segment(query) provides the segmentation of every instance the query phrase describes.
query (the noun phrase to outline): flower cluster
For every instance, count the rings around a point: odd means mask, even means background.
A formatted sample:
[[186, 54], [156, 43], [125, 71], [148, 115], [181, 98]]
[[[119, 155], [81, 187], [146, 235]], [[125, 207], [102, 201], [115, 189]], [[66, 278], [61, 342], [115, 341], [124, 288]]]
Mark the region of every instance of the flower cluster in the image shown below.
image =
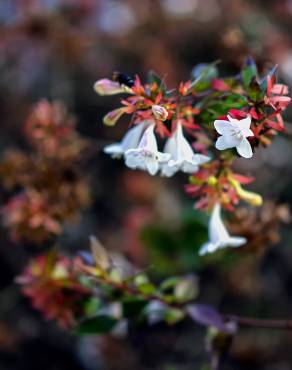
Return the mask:
[[61, 234], [63, 221], [73, 221], [78, 217], [80, 210], [89, 204], [89, 185], [88, 178], [81, 173], [80, 161], [83, 151], [89, 145], [76, 132], [72, 118], [68, 116], [63, 106], [59, 103], [50, 103], [46, 101], [41, 101], [35, 107], [25, 123], [25, 129], [26, 137], [32, 148], [32, 153], [16, 150], [8, 150], [4, 155], [0, 165], [0, 175], [3, 187], [9, 192], [8, 200], [2, 208], [2, 215], [4, 223], [10, 231], [13, 239], [17, 240], [21, 239], [39, 243], [54, 235]]
[[155, 175], [161, 169], [161, 175], [169, 177], [173, 175], [180, 170], [186, 173], [195, 173], [199, 168], [199, 166], [209, 161], [209, 157], [199, 154], [195, 154], [193, 150], [183, 134], [182, 126], [179, 122], [174, 133], [166, 142], [163, 152], [159, 151], [154, 133], [155, 125], [154, 121], [144, 121], [128, 131], [121, 143], [113, 144], [105, 147], [104, 151], [108, 154], [115, 156], [123, 154], [125, 158], [125, 163], [129, 168], [136, 169], [147, 170], [151, 175]]
[[12, 197], [2, 209], [3, 221], [4, 225], [8, 228], [12, 239], [17, 240], [21, 237], [23, 240], [32, 240], [36, 242], [40, 242], [52, 235], [57, 235], [61, 233], [62, 229], [60, 222], [58, 222], [51, 209], [47, 199], [46, 199], [39, 193], [33, 190], [28, 190], [27, 192], [23, 192]]
[[228, 228], [233, 233], [242, 235], [248, 239], [248, 244], [245, 250], [247, 254], [252, 253], [253, 255], [263, 255], [269, 245], [274, 245], [280, 242], [280, 235], [279, 230], [281, 224], [289, 224], [291, 221], [291, 214], [288, 206], [284, 204], [277, 205], [271, 201], [266, 201], [261, 208], [253, 208], [239, 207], [233, 215], [232, 219], [228, 221]]
[[86, 147], [86, 143], [76, 131], [74, 118], [68, 114], [64, 105], [57, 101], [51, 103], [46, 100], [43, 100], [36, 104], [34, 108], [24, 124], [24, 131], [27, 139], [31, 146], [38, 154], [49, 158], [53, 158], [64, 161], [79, 158]]
[[[250, 57], [242, 69], [240, 77], [218, 78], [218, 72], [214, 64], [196, 67], [192, 72], [192, 78], [188, 81], [182, 82], [177, 90], [168, 90], [164, 82], [152, 72], [144, 86], [137, 76], [134, 81], [131, 77], [118, 73], [114, 74], [114, 80], [102, 79], [95, 83], [95, 91], [101, 95], [109, 95], [124, 93], [130, 96], [121, 100], [123, 106], [108, 113], [104, 118], [104, 123], [109, 126], [114, 125], [123, 114], [131, 114], [131, 125], [121, 142], [105, 146], [104, 151], [114, 157], [124, 157], [126, 166], [133, 169], [146, 170], [153, 176], [160, 171], [161, 175], [169, 177], [180, 171], [191, 174], [190, 184], [186, 186], [186, 191], [197, 199], [195, 207], [205, 210], [213, 210], [211, 218], [211, 230], [217, 225], [217, 234], [211, 231], [210, 243], [202, 249], [203, 253], [228, 245], [243, 245], [243, 238], [237, 239], [229, 237], [222, 223], [218, 222], [221, 205], [231, 212], [241, 199], [257, 207], [263, 203], [260, 195], [243, 189], [241, 185], [250, 183], [253, 179], [233, 172], [231, 166], [238, 156], [248, 159], [252, 158], [256, 147], [268, 145], [276, 132], [284, 130], [284, 123], [281, 115], [291, 101], [287, 86], [276, 83], [276, 68], [270, 71], [263, 79], [259, 79], [256, 65]], [[163, 151], [159, 151], [155, 133], [162, 139], [167, 138]], [[185, 133], [197, 140], [191, 145], [185, 137]], [[194, 148], [200, 152], [195, 154]]]
[[135, 271], [133, 266], [119, 256], [109, 253], [93, 235], [90, 239], [91, 253], [80, 251], [79, 256], [73, 259], [69, 259], [53, 250], [46, 254], [41, 255], [31, 261], [20, 276], [16, 280], [22, 287], [23, 294], [31, 299], [33, 307], [42, 312], [46, 319], [55, 320], [64, 328], [74, 328], [82, 334], [110, 332], [120, 324], [126, 328], [127, 321], [144, 318], [150, 325], [160, 321], [165, 321], [170, 324], [180, 321], [186, 316], [185, 306], [196, 298], [198, 293], [198, 283], [196, 277], [191, 275], [173, 278], [162, 281], [160, 285], [154, 285], [145, 273]]
[[248, 184], [255, 180], [254, 178], [234, 173], [230, 167], [230, 160], [215, 160], [206, 165], [199, 171], [190, 177], [190, 184], [185, 185], [185, 189], [188, 194], [199, 199], [195, 204], [196, 208], [204, 210], [211, 210], [218, 201], [226, 210], [233, 211], [235, 206], [242, 200], [254, 206], [260, 206], [262, 203], [262, 198], [259, 194], [243, 189], [241, 185]]
[[[290, 101], [287, 88], [275, 82], [275, 71], [270, 72], [262, 81], [258, 80], [256, 67], [249, 59], [242, 71], [241, 78], [218, 79], [213, 65], [204, 68], [189, 81], [180, 84], [178, 91], [167, 89], [164, 83], [155, 74], [150, 74], [148, 82], [143, 86], [139, 80], [115, 72], [113, 80], [103, 79], [96, 82], [93, 88], [101, 95], [128, 94], [121, 102], [122, 106], [108, 113], [104, 118], [104, 123], [109, 126], [114, 125], [123, 114], [131, 114], [131, 121], [128, 129], [121, 141], [106, 146], [103, 151], [115, 158], [123, 157], [127, 167], [148, 172], [152, 176], [159, 173], [163, 176], [170, 177], [180, 171], [189, 174], [190, 182], [185, 188], [187, 193], [196, 198], [195, 207], [210, 213], [208, 229], [208, 240], [201, 245], [198, 255], [203, 256], [228, 248], [238, 248], [248, 243], [250, 249], [253, 242], [260, 251], [260, 244], [274, 240], [278, 232], [274, 227], [281, 219], [290, 218], [285, 209], [265, 206], [261, 213], [249, 212], [246, 221], [235, 208], [242, 200], [253, 206], [262, 206], [262, 197], [241, 187], [250, 183], [255, 179], [234, 172], [232, 166], [236, 158], [251, 159], [259, 145], [268, 145], [276, 132], [285, 129], [281, 115]], [[145, 271], [138, 271], [125, 259], [116, 253], [109, 253], [95, 237], [90, 237], [91, 254], [82, 250], [76, 258], [70, 259], [57, 254], [54, 250], [33, 260], [16, 280], [22, 285], [23, 293], [32, 300], [32, 306], [41, 311], [47, 319], [55, 319], [64, 328], [74, 327], [75, 331], [81, 334], [127, 333], [130, 322], [146, 322], [150, 325], [162, 321], [172, 325], [186, 318], [208, 327], [215, 337], [229, 338], [236, 333], [237, 323], [233, 316], [222, 315], [210, 306], [194, 302], [199, 294], [196, 276], [171, 277], [156, 284], [152, 283]], [[59, 234], [62, 230], [62, 222], [76, 212], [76, 198], [71, 184], [83, 184], [82, 194], [87, 194], [87, 183], [82, 181], [76, 159], [86, 145], [75, 132], [73, 123], [59, 106], [41, 102], [25, 124], [29, 140], [37, 155], [35, 159], [20, 152], [8, 152], [2, 164], [3, 183], [9, 191], [20, 185], [24, 190], [11, 198], [3, 209], [4, 220], [9, 227], [14, 238], [23, 237], [40, 241], [51, 234]], [[238, 223], [228, 222], [226, 228], [222, 217], [223, 209], [235, 212]], [[268, 227], [269, 231], [262, 237], [262, 227]], [[158, 149], [161, 140], [165, 140], [163, 150]], [[247, 230], [258, 230], [257, 234], [248, 234]], [[85, 198], [78, 205], [85, 204]]]
[[[124, 156], [126, 165], [130, 168], [144, 170], [148, 171], [151, 175], [155, 175], [159, 170], [163, 176], [170, 177], [178, 171], [189, 173], [193, 173], [197, 171], [201, 165], [209, 161], [209, 157], [205, 155], [195, 153], [185, 136], [183, 130], [197, 129], [193, 115], [199, 112], [186, 102], [180, 110], [173, 111], [177, 106], [171, 92], [166, 91], [164, 84], [155, 76], [151, 75], [149, 79], [151, 81], [143, 87], [138, 77], [128, 86], [121, 82], [120, 84], [114, 81], [103, 79], [96, 82], [95, 89], [100, 95], [109, 95], [123, 92], [132, 95], [122, 101], [123, 107], [117, 109], [107, 114], [104, 118], [104, 123], [108, 125], [114, 125], [124, 112], [133, 116], [132, 125], [120, 143], [111, 144], [105, 147], [104, 151], [114, 157], [119, 157]], [[159, 151], [157, 141], [155, 136], [155, 132], [162, 138], [168, 137], [164, 147], [163, 151]], [[182, 97], [185, 92], [181, 87]]]
[[89, 297], [90, 290], [80, 284], [77, 271], [75, 271], [73, 262], [69, 259], [63, 256], [59, 255], [54, 250], [46, 254], [40, 255], [28, 264], [21, 276], [18, 276], [16, 280], [22, 287], [23, 294], [31, 299], [32, 306], [42, 312], [47, 320], [55, 319], [62, 328], [69, 328], [76, 324], [76, 319], [84, 315], [83, 305], [85, 300]]

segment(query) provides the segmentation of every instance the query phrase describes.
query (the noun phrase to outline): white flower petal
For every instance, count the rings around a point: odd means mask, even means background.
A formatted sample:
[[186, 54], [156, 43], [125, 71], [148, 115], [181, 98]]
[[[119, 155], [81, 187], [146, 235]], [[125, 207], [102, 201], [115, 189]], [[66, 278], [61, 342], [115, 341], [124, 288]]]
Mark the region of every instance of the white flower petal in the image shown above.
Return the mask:
[[182, 124], [178, 124], [175, 132], [172, 137], [168, 139], [164, 148], [164, 152], [170, 154], [171, 158], [166, 166], [162, 166], [162, 170], [161, 175], [169, 177], [173, 175], [179, 170], [188, 173], [194, 173], [198, 171], [198, 166], [210, 160], [210, 158], [206, 156], [198, 154], [194, 154], [194, 152], [191, 146], [186, 139], [183, 134]]
[[209, 224], [209, 238], [212, 243], [219, 243], [217, 242], [228, 240], [229, 236], [229, 235], [225, 226], [221, 218], [221, 207], [217, 202], [214, 207], [212, 213]]
[[220, 247], [219, 244], [213, 244], [212, 242], [208, 242], [204, 244], [203, 244], [199, 251], [199, 255], [202, 256], [208, 253], [212, 253], [216, 251]]
[[132, 128], [130, 128], [124, 136], [120, 143], [114, 143], [105, 147], [103, 150], [106, 154], [110, 154], [113, 158], [120, 158], [127, 150], [132, 149], [137, 147], [140, 141], [143, 130], [144, 130], [146, 121], [137, 125]]
[[163, 163], [161, 164], [168, 162], [170, 160], [171, 156], [169, 153], [165, 153], [157, 152], [157, 157], [160, 163]]
[[245, 158], [251, 158], [253, 155], [252, 149], [250, 144], [248, 140], [245, 138], [243, 138], [238, 146], [236, 147], [238, 154]]
[[159, 166], [158, 162], [156, 158], [152, 156], [146, 157], [145, 158], [145, 164], [148, 171], [152, 176], [156, 174], [158, 172]]
[[167, 140], [163, 150], [164, 153], [169, 153], [173, 159], [176, 155], [176, 149], [177, 145], [176, 140], [176, 136], [174, 135], [167, 139]]
[[135, 169], [139, 166], [141, 159], [140, 153], [136, 150], [138, 149], [129, 149], [125, 154], [125, 160], [126, 166], [128, 166], [130, 168]]
[[230, 236], [221, 218], [221, 206], [217, 203], [214, 207], [212, 213], [209, 223], [209, 229], [208, 227], [209, 237], [209, 241], [202, 246], [199, 252], [200, 255], [213, 252], [217, 250], [217, 249], [221, 249], [227, 247], [238, 247], [246, 243], [247, 240], [245, 238], [237, 236]]
[[238, 121], [238, 123], [241, 127], [245, 129], [249, 129], [251, 125], [251, 117], [249, 114], [247, 117]]
[[172, 177], [179, 169], [178, 167], [174, 166], [170, 166], [168, 162], [167, 164], [163, 165], [161, 171], [161, 175], [167, 177]]
[[229, 115], [227, 115], [227, 117], [229, 121], [234, 127], [238, 126], [238, 125], [240, 121], [240, 120], [234, 118]]
[[233, 136], [227, 135], [223, 135], [225, 136], [220, 136], [217, 140], [215, 144], [215, 146], [218, 150], [222, 150], [229, 149], [235, 147], [240, 144], [240, 139]]
[[125, 162], [127, 166], [133, 169], [137, 169], [147, 170], [151, 175], [155, 175], [158, 171], [161, 164], [166, 163], [170, 159], [171, 155], [168, 153], [161, 153], [158, 151], [156, 139], [154, 133], [154, 129], [155, 125], [151, 124], [144, 132], [137, 148], [133, 149], [128, 149], [125, 153]]
[[111, 155], [114, 158], [119, 158], [123, 155], [124, 151], [122, 145], [119, 143], [113, 143], [103, 148], [104, 153]]
[[222, 135], [226, 135], [230, 134], [230, 132], [233, 126], [231, 125], [230, 121], [224, 120], [215, 120], [214, 125], [215, 128], [218, 133]]
[[178, 124], [176, 133], [177, 137], [177, 155], [176, 159], [181, 160], [187, 159], [191, 159], [194, 154], [193, 150], [191, 146], [186, 139], [183, 134], [182, 125], [180, 124]]
[[226, 246], [233, 247], [239, 247], [243, 245], [247, 242], [247, 239], [243, 237], [234, 237], [230, 236], [226, 244]]
[[147, 122], [142, 122], [129, 129], [123, 138], [121, 142], [124, 152], [129, 149], [136, 148], [138, 145], [140, 141], [142, 134], [143, 131], [145, 127], [145, 123]]
[[205, 164], [205, 163], [209, 162], [211, 158], [205, 155], [199, 154], [194, 154], [192, 158], [193, 162], [197, 163], [199, 165]]
[[252, 130], [248, 128], [242, 128], [241, 131], [244, 137], [247, 137], [254, 136], [254, 134]]
[[144, 149], [142, 148], [147, 148], [147, 150], [153, 152], [157, 152], [158, 148], [157, 146], [157, 142], [154, 133], [154, 129], [155, 125], [153, 124], [151, 124], [145, 131], [142, 137], [138, 147], [139, 148]]
[[181, 170], [185, 173], [191, 173], [189, 174], [196, 173], [199, 169], [199, 168], [198, 164], [194, 161], [189, 161], [185, 160], [181, 165]]

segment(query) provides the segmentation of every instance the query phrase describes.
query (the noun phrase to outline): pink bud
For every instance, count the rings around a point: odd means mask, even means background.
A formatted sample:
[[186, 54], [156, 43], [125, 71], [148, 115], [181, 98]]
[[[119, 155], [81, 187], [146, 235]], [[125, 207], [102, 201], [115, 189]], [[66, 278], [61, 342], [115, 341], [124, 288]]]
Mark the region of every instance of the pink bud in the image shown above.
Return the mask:
[[168, 115], [168, 111], [163, 107], [159, 105], [153, 105], [152, 107], [152, 111], [154, 115], [155, 118], [161, 121], [165, 121], [167, 119]]
[[113, 95], [125, 92], [125, 89], [117, 82], [107, 79], [103, 79], [96, 81], [96, 83], [94, 85], [94, 90], [100, 95]]
[[126, 108], [122, 107], [124, 108], [118, 108], [106, 114], [103, 119], [103, 123], [108, 126], [114, 126], [120, 117], [125, 113], [126, 109]]

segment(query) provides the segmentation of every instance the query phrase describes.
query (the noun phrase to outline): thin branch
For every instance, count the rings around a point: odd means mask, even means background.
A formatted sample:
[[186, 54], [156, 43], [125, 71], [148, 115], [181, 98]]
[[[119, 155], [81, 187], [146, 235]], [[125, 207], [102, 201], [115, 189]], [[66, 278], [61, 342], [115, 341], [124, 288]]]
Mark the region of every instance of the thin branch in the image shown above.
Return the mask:
[[260, 319], [256, 318], [244, 317], [233, 315], [223, 315], [224, 319], [228, 321], [232, 321], [236, 322], [239, 326], [244, 327], [264, 328], [267, 329], [277, 329], [292, 330], [292, 320], [286, 319]]
[[[94, 280], [97, 282], [109, 285], [115, 289], [122, 291], [127, 294], [141, 298], [150, 301], [157, 300], [166, 305], [170, 307], [184, 310], [186, 305], [191, 303], [189, 302], [176, 302], [170, 301], [165, 297], [161, 295], [157, 294], [149, 294], [141, 292], [138, 288], [126, 283], [113, 281], [107, 277], [103, 276], [98, 278], [94, 276]], [[221, 314], [222, 318], [226, 321], [231, 321], [237, 323], [239, 327], [254, 328], [272, 329], [283, 330], [292, 330], [292, 319], [267, 319], [253, 318], [229, 314]]]

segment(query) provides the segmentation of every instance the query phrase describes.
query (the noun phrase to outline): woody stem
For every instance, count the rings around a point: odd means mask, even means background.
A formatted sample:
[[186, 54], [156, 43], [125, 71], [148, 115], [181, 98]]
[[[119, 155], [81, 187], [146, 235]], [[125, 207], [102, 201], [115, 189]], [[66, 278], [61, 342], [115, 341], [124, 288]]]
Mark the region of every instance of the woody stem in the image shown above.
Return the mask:
[[292, 320], [286, 319], [280, 320], [282, 319], [262, 319], [246, 317], [243, 317], [235, 315], [223, 315], [224, 319], [230, 321], [235, 321], [239, 326], [244, 327], [266, 328], [267, 329], [277, 329], [292, 330]]
[[[252, 328], [274, 329], [283, 330], [292, 330], [292, 320], [288, 319], [265, 319], [253, 318], [235, 315], [229, 314], [222, 314], [223, 319], [226, 321], [232, 321], [236, 323], [241, 327]], [[118, 290], [123, 291], [127, 294], [140, 297], [146, 300], [150, 301], [157, 300], [171, 307], [184, 309], [185, 303], [174, 302], [170, 302], [162, 296], [154, 294], [146, 294], [141, 292], [136, 288], [126, 283], [122, 282], [115, 282], [106, 278], [107, 277], [103, 277], [95, 280], [107, 284]]]

